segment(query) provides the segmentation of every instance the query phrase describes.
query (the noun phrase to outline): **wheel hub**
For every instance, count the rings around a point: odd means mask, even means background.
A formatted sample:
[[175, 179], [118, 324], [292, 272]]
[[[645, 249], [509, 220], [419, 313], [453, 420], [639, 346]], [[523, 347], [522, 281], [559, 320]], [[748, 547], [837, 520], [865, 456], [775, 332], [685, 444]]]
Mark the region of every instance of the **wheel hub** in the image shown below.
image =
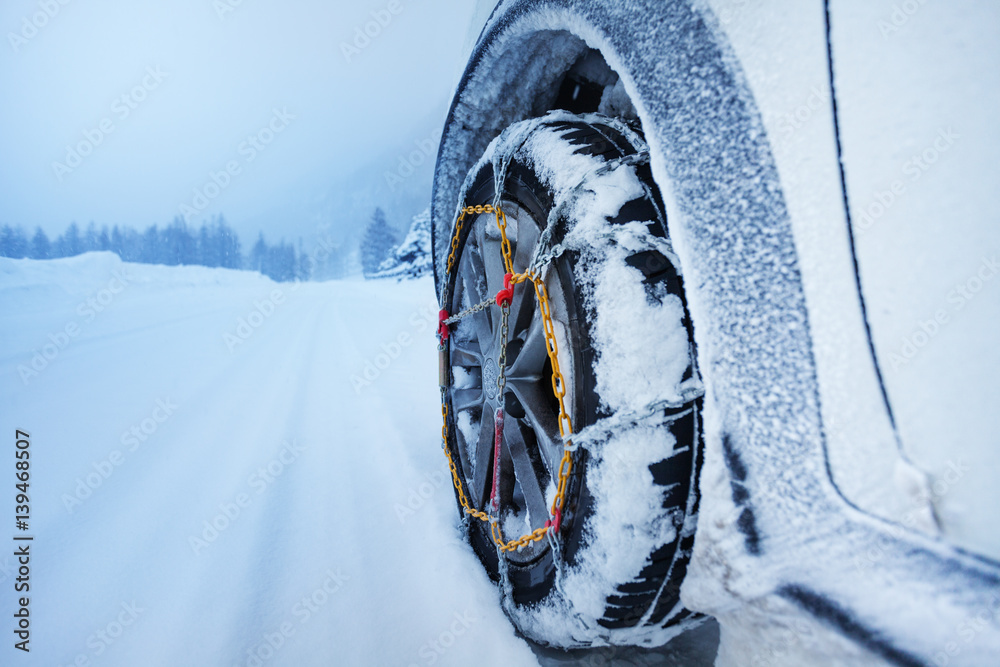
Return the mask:
[[[471, 499], [477, 507], [485, 507], [493, 494], [493, 469], [496, 458], [494, 418], [499, 407], [505, 409], [497, 490], [502, 517], [517, 517], [507, 529], [509, 540], [542, 526], [549, 517], [548, 493], [558, 475], [563, 446], [558, 427], [558, 410], [554, 409], [544, 327], [529, 283], [516, 287], [509, 308], [509, 326], [505, 340], [499, 307], [474, 312], [457, 325], [449, 344], [451, 366], [461, 369], [461, 383], [450, 390], [453, 411], [460, 426], [457, 430], [458, 448]], [[485, 215], [473, 221], [458, 264], [453, 311], [469, 307], [493, 296], [504, 286], [505, 268], [499, 234], [492, 216]], [[507, 232], [511, 247], [514, 273], [526, 270], [539, 239], [542, 227], [526, 210], [507, 202]], [[556, 277], [549, 290], [555, 320], [566, 321], [562, 282]], [[507, 554], [508, 561], [529, 562], [547, 549], [546, 543], [533, 542], [521, 551]], [[506, 361], [506, 388], [503, 396], [497, 389], [501, 357]], [[572, 349], [563, 343], [559, 348], [571, 356]]]
[[497, 401], [498, 388], [497, 383], [499, 375], [499, 369], [498, 365], [494, 359], [490, 358], [485, 361], [483, 368], [483, 388], [486, 399], [490, 401]]

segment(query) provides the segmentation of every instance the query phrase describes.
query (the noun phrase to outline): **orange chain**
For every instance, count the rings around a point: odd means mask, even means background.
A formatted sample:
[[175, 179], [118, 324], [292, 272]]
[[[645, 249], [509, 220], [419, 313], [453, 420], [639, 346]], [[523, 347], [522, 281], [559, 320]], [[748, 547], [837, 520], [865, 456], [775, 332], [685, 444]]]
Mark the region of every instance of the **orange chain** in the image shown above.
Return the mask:
[[512, 275], [510, 284], [532, 281], [543, 321], [547, 352], [552, 368], [552, 388], [559, 405], [558, 425], [564, 444], [563, 456], [560, 462], [557, 489], [550, 511], [550, 518], [545, 525], [517, 539], [505, 542], [498, 522], [485, 513], [472, 507], [466, 496], [447, 442], [447, 421], [448, 409], [443, 386], [442, 389], [442, 437], [445, 453], [459, 501], [465, 513], [490, 524], [491, 535], [500, 551], [513, 551], [543, 539], [549, 531], [557, 533], [560, 526], [569, 479], [573, 466], [572, 423], [565, 406], [566, 385], [558, 362], [558, 346], [552, 321], [547, 291], [542, 277], [528, 272], [517, 274], [513, 273], [511, 246], [506, 234], [506, 216], [500, 208], [488, 205], [462, 207], [457, 220], [447, 264], [445, 280], [447, 285], [448, 277], [453, 269], [462, 228], [466, 215], [494, 213], [502, 239], [501, 248], [506, 272]]

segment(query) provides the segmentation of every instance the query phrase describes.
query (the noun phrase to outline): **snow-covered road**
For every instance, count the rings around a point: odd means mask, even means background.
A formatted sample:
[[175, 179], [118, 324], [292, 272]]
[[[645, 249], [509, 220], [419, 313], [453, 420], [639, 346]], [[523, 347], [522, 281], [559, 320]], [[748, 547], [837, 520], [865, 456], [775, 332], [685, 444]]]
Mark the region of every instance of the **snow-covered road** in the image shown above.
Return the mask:
[[[455, 510], [437, 438], [436, 357], [431, 336], [436, 313], [431, 282], [276, 284], [256, 274], [194, 267], [172, 268], [125, 264], [109, 253], [94, 253], [56, 261], [0, 260], [0, 398], [4, 456], [0, 458], [2, 513], [9, 527], [0, 537], [10, 545], [15, 532], [32, 535], [30, 570], [30, 655], [15, 650], [9, 629], [0, 652], [2, 665], [530, 665], [537, 659], [501, 614], [494, 589], [455, 527]], [[14, 429], [31, 433], [30, 530], [14, 530]], [[0, 603], [7, 620], [16, 610], [12, 547], [0, 551]]]

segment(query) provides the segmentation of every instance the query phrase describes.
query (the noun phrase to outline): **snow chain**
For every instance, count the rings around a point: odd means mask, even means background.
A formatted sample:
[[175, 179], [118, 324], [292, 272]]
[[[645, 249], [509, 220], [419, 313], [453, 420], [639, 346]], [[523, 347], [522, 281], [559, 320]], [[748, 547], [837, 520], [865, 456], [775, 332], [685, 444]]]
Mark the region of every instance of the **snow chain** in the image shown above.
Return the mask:
[[[462, 228], [467, 215], [493, 213], [502, 238], [501, 247], [506, 272], [503, 289], [496, 296], [450, 317], [445, 309], [441, 311], [439, 329], [440, 379], [442, 402], [442, 443], [459, 501], [465, 513], [489, 524], [492, 538], [501, 551], [515, 551], [547, 537], [554, 547], [558, 545], [556, 538], [560, 529], [566, 494], [576, 448], [571, 441], [572, 423], [565, 406], [565, 382], [558, 362], [558, 346], [552, 321], [547, 291], [542, 276], [542, 271], [553, 256], [544, 263], [534, 264], [521, 274], [514, 274], [513, 269], [510, 243], [506, 234], [507, 218], [499, 206], [477, 205], [462, 208], [456, 222], [446, 267], [443, 306], [449, 303], [449, 278], [455, 264]], [[495, 303], [501, 307], [504, 333], [499, 364], [498, 388], [501, 402], [504, 396], [508, 315], [514, 286], [529, 280], [533, 285], [543, 322], [547, 352], [552, 368], [552, 389], [559, 405], [558, 426], [564, 444], [563, 455], [560, 462], [556, 494], [550, 509], [550, 517], [544, 526], [509, 542], [504, 541], [498, 518], [473, 508], [466, 496], [448, 445], [447, 364], [447, 342], [450, 325]], [[497, 420], [494, 458], [498, 461], [502, 427], [502, 406], [497, 412]]]

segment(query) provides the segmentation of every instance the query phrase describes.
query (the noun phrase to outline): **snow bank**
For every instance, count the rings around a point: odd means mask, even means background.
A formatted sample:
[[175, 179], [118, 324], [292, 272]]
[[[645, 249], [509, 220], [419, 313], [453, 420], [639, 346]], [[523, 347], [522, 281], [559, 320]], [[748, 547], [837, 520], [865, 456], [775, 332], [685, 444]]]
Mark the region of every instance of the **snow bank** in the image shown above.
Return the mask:
[[[162, 267], [123, 263], [107, 252], [54, 261], [0, 260], [0, 341], [0, 426], [6, 434], [21, 429], [31, 433], [31, 659], [5, 642], [0, 651], [1, 664], [200, 665], [529, 665], [537, 662], [496, 604], [496, 591], [459, 532], [439, 436], [434, 333], [436, 310], [430, 281], [279, 284], [254, 273], [195, 267]], [[14, 558], [8, 549], [0, 557], [0, 613], [12, 619]], [[31, 365], [35, 353], [46, 363], [24, 382], [17, 367]]]

